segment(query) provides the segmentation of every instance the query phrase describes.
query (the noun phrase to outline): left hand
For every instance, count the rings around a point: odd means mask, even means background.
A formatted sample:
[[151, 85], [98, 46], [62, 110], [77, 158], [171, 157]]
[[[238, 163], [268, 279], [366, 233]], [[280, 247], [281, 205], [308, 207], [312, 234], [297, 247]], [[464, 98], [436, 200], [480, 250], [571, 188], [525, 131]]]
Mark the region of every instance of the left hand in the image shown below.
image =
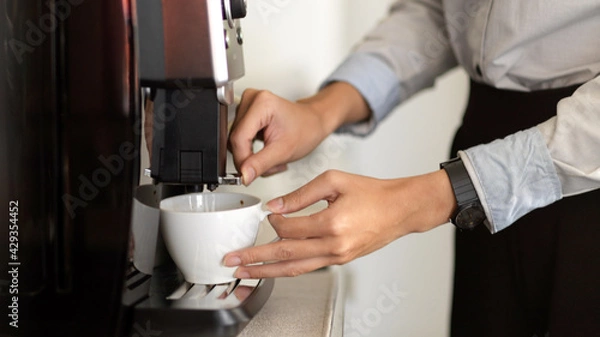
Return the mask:
[[[269, 202], [266, 206], [275, 214], [269, 215], [269, 220], [282, 241], [233, 252], [226, 255], [224, 262], [226, 266], [240, 266], [236, 272], [237, 278], [264, 278], [300, 275], [329, 265], [344, 264], [381, 248], [404, 235], [415, 232], [424, 232], [447, 222], [455, 206], [455, 201], [448, 177], [443, 170], [415, 177], [388, 180], [383, 180], [334, 171], [328, 171], [294, 192]], [[320, 212], [307, 216], [287, 218], [281, 215], [295, 212], [321, 200], [328, 200], [329, 206]]]

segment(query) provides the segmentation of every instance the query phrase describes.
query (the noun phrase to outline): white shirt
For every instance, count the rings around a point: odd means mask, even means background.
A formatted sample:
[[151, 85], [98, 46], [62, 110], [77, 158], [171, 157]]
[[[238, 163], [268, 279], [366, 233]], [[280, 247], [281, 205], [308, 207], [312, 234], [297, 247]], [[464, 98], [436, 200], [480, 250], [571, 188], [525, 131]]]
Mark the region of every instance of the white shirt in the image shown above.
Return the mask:
[[557, 105], [557, 116], [539, 125], [496, 141], [459, 152], [474, 183], [488, 218], [487, 225], [494, 234], [534, 209], [546, 206], [564, 197], [600, 188], [600, 0], [501, 0], [406, 0], [396, 2], [392, 7], [389, 16], [370, 32], [349, 57], [325, 82], [345, 81], [356, 87], [366, 99], [373, 112], [372, 120], [362, 123], [343, 127], [338, 131], [366, 135], [398, 105], [422, 89], [432, 86], [437, 77], [457, 65], [462, 66], [474, 80], [499, 88], [526, 91], [556, 88], [585, 83], [570, 97], [564, 99]]

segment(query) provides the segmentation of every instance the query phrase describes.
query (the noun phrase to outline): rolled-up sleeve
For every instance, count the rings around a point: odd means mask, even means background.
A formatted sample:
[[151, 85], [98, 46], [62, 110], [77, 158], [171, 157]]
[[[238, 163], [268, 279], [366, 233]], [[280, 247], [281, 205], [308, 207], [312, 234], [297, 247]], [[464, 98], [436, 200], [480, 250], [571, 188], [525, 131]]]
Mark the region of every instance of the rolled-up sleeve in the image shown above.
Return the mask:
[[409, 0], [407, 1], [397, 1], [391, 8], [390, 15], [365, 37], [355, 48], [352, 54], [326, 80], [322, 86], [338, 81], [350, 83], [363, 95], [372, 112], [370, 120], [355, 124], [343, 126], [338, 132], [347, 132], [357, 135], [368, 135], [396, 106], [424, 88], [431, 87], [438, 76], [457, 65], [446, 31], [441, 0]]
[[600, 78], [595, 78], [582, 86], [571, 96], [560, 101], [557, 107], [557, 115], [533, 128], [519, 132], [488, 144], [481, 145], [459, 152], [472, 179], [487, 216], [486, 224], [492, 233], [505, 229], [521, 217], [535, 209], [547, 206], [565, 197], [583, 193], [600, 188]]

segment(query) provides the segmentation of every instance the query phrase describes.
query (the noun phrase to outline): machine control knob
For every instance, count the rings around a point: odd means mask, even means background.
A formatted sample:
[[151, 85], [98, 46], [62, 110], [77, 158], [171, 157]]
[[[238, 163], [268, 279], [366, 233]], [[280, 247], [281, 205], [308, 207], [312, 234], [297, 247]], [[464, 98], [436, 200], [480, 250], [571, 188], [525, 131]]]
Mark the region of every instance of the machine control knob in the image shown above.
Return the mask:
[[233, 20], [238, 19], [245, 18], [247, 14], [247, 0], [222, 0], [223, 18], [225, 20], [229, 20], [229, 19]]
[[235, 19], [239, 19], [244, 18], [247, 16], [247, 0], [230, 0], [231, 4], [232, 17]]

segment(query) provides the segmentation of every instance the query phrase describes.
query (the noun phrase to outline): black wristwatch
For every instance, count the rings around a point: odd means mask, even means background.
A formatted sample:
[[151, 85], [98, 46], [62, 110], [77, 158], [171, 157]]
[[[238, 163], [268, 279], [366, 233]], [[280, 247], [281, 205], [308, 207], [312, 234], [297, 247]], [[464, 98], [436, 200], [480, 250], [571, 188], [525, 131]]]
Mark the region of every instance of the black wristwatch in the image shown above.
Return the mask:
[[457, 204], [456, 210], [449, 221], [460, 229], [472, 230], [486, 220], [486, 216], [476, 191], [463, 162], [461, 158], [455, 158], [451, 160], [440, 164], [440, 168], [445, 170], [448, 175], [456, 198]]

